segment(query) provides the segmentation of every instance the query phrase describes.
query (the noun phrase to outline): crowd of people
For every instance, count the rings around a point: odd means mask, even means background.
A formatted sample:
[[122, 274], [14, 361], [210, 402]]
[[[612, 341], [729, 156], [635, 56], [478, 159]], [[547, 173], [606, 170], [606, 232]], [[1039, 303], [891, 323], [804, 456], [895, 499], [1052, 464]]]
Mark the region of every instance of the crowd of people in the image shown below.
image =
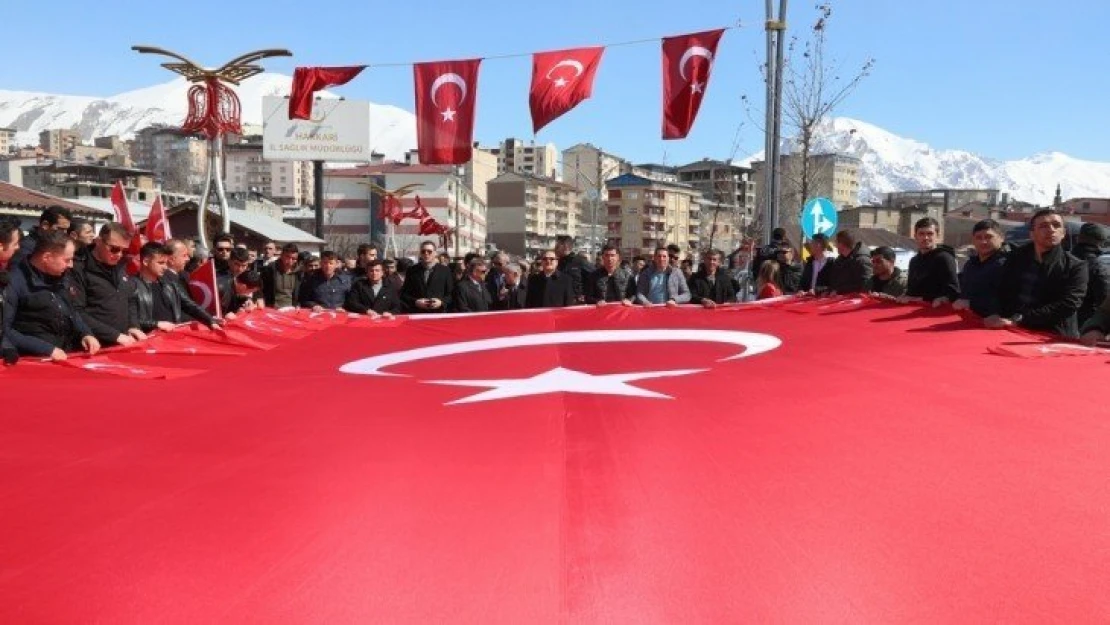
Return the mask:
[[[0, 285], [3, 293], [0, 347], [8, 364], [25, 355], [64, 360], [71, 351], [97, 352], [102, 346], [135, 344], [157, 331], [171, 331], [181, 323], [196, 320], [214, 329], [243, 312], [258, 308], [300, 307], [315, 310], [343, 310], [373, 316], [454, 312], [462, 313], [585, 305], [674, 306], [689, 304], [712, 308], [749, 299], [749, 287], [727, 268], [721, 250], [706, 251], [697, 266], [675, 245], [657, 248], [649, 258], [622, 258], [619, 248], [606, 244], [593, 260], [576, 251], [573, 237], [564, 236], [530, 263], [497, 251], [488, 257], [475, 253], [454, 260], [431, 242], [421, 244], [418, 259], [385, 259], [376, 245], [362, 244], [350, 259], [327, 250], [316, 256], [289, 244], [268, 243], [254, 251], [225, 233], [215, 238], [211, 251], [216, 277], [220, 316], [213, 316], [190, 296], [190, 275], [206, 258], [193, 241], [180, 239], [144, 244], [134, 259], [128, 257], [132, 235], [118, 223], [106, 223], [99, 232], [58, 206], [43, 211], [38, 226], [24, 237], [15, 219], [0, 219]], [[906, 273], [896, 266], [896, 252], [885, 246], [870, 250], [845, 230], [830, 238], [818, 234], [805, 244], [808, 256], [803, 263], [781, 229], [775, 229], [771, 243], [758, 251], [751, 264], [757, 299], [798, 293], [816, 295], [865, 293], [902, 302], [919, 301], [975, 312], [988, 328], [1020, 327], [1075, 338], [1088, 345], [1107, 340], [1110, 329], [1109, 277], [1096, 258], [1107, 237], [1097, 224], [1084, 224], [1071, 251], [1064, 250], [1064, 220], [1056, 210], [1044, 209], [1032, 216], [1029, 242], [1014, 248], [1006, 243], [1001, 225], [989, 219], [974, 225], [974, 254], [959, 268], [954, 250], [939, 241], [939, 223], [927, 217], [914, 224], [918, 249]]]

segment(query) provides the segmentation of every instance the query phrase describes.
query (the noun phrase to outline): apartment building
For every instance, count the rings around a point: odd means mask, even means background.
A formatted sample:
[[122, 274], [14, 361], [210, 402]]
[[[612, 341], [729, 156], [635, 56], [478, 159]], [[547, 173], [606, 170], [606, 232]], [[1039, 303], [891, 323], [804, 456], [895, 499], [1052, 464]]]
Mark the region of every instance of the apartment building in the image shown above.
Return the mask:
[[506, 172], [489, 182], [488, 229], [488, 240], [499, 249], [517, 255], [533, 259], [541, 252], [554, 246], [556, 236], [563, 234], [578, 236], [579, 218], [579, 192], [572, 186], [554, 179], [515, 172]]
[[257, 192], [279, 204], [307, 206], [313, 204], [314, 180], [312, 163], [307, 161], [267, 161], [263, 159], [261, 137], [249, 137], [238, 143], [230, 143], [224, 147], [224, 165], [225, 185], [228, 193], [246, 195]]
[[[817, 154], [810, 156], [807, 162], [798, 155], [783, 155], [780, 161], [781, 183], [779, 202], [780, 214], [790, 211], [799, 212], [806, 201], [815, 197], [827, 197], [839, 208], [859, 205], [861, 160], [855, 157], [838, 154]], [[752, 162], [752, 174], [759, 180], [765, 165], [763, 161]], [[756, 200], [758, 207], [763, 205], [764, 185], [756, 185]], [[808, 182], [808, 187], [803, 198], [802, 185], [804, 177]]]
[[5, 156], [15, 151], [18, 146], [16, 138], [16, 129], [12, 128], [4, 128], [0, 127], [0, 156]]
[[66, 129], [50, 129], [40, 132], [39, 137], [39, 143], [45, 154], [57, 158], [62, 158], [75, 147], [81, 144], [81, 136], [77, 131]]
[[561, 173], [558, 161], [559, 153], [555, 145], [550, 143], [538, 145], [533, 141], [526, 142], [515, 138], [507, 138], [496, 147], [479, 149], [496, 157], [497, 173], [515, 172], [557, 179]]
[[701, 249], [701, 194], [690, 185], [653, 180], [632, 174], [625, 174], [607, 181], [606, 230], [609, 242], [619, 247], [624, 258], [651, 254], [657, 246], [677, 243], [688, 255]]

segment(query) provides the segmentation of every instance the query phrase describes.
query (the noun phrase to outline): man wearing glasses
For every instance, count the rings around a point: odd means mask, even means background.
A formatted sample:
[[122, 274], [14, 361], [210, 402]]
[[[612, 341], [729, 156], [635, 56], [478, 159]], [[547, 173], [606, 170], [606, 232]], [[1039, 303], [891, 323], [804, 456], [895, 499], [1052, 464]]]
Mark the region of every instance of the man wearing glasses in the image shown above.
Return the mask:
[[138, 327], [131, 327], [129, 320], [129, 302], [133, 285], [127, 278], [122, 258], [130, 243], [131, 236], [121, 224], [110, 222], [102, 227], [90, 253], [73, 262], [71, 294], [76, 309], [88, 325], [99, 342], [104, 345], [130, 345], [147, 337]]
[[492, 298], [486, 286], [485, 281], [488, 269], [487, 262], [479, 256], [470, 261], [467, 270], [467, 276], [456, 285], [453, 299], [457, 312], [485, 312], [491, 310]]
[[407, 271], [401, 293], [401, 299], [404, 311], [408, 314], [435, 313], [445, 312], [451, 301], [453, 282], [451, 270], [445, 265], [439, 263], [436, 254], [436, 248], [434, 243], [426, 241], [421, 244], [419, 261]]
[[213, 256], [218, 277], [226, 277], [229, 273], [229, 262], [232, 250], [234, 249], [234, 239], [228, 234], [221, 234], [215, 238], [214, 245]]
[[573, 287], [572, 279], [569, 275], [558, 270], [559, 258], [554, 250], [547, 250], [540, 256], [541, 272], [528, 280], [525, 300], [527, 308], [545, 308], [566, 307], [575, 305], [577, 299]]

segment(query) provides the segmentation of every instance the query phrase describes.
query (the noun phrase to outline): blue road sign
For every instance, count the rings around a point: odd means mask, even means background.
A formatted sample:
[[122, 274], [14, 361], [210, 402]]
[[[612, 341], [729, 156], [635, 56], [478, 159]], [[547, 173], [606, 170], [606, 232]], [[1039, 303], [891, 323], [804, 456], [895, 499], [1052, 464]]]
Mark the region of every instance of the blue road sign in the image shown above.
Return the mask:
[[801, 223], [804, 236], [810, 238], [817, 234], [823, 234], [830, 237], [835, 233], [838, 222], [838, 217], [835, 205], [829, 199], [821, 197], [808, 200], [804, 205], [801, 217]]

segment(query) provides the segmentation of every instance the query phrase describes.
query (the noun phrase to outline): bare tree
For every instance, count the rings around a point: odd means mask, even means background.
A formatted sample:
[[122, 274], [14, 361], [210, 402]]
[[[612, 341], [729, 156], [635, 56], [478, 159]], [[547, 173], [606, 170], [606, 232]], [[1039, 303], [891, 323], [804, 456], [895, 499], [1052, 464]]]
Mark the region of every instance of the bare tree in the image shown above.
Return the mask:
[[779, 188], [780, 226], [797, 232], [802, 206], [812, 193], [818, 176], [831, 174], [820, 171], [814, 160], [814, 149], [820, 127], [830, 115], [858, 86], [871, 72], [875, 63], [874, 59], [867, 59], [858, 70], [846, 74], [835, 60], [827, 57], [826, 38], [829, 21], [832, 15], [832, 4], [824, 3], [817, 6], [818, 18], [805, 40], [799, 40], [797, 36], [791, 39], [783, 69], [783, 119], [791, 131], [789, 165], [779, 169], [783, 183]]

